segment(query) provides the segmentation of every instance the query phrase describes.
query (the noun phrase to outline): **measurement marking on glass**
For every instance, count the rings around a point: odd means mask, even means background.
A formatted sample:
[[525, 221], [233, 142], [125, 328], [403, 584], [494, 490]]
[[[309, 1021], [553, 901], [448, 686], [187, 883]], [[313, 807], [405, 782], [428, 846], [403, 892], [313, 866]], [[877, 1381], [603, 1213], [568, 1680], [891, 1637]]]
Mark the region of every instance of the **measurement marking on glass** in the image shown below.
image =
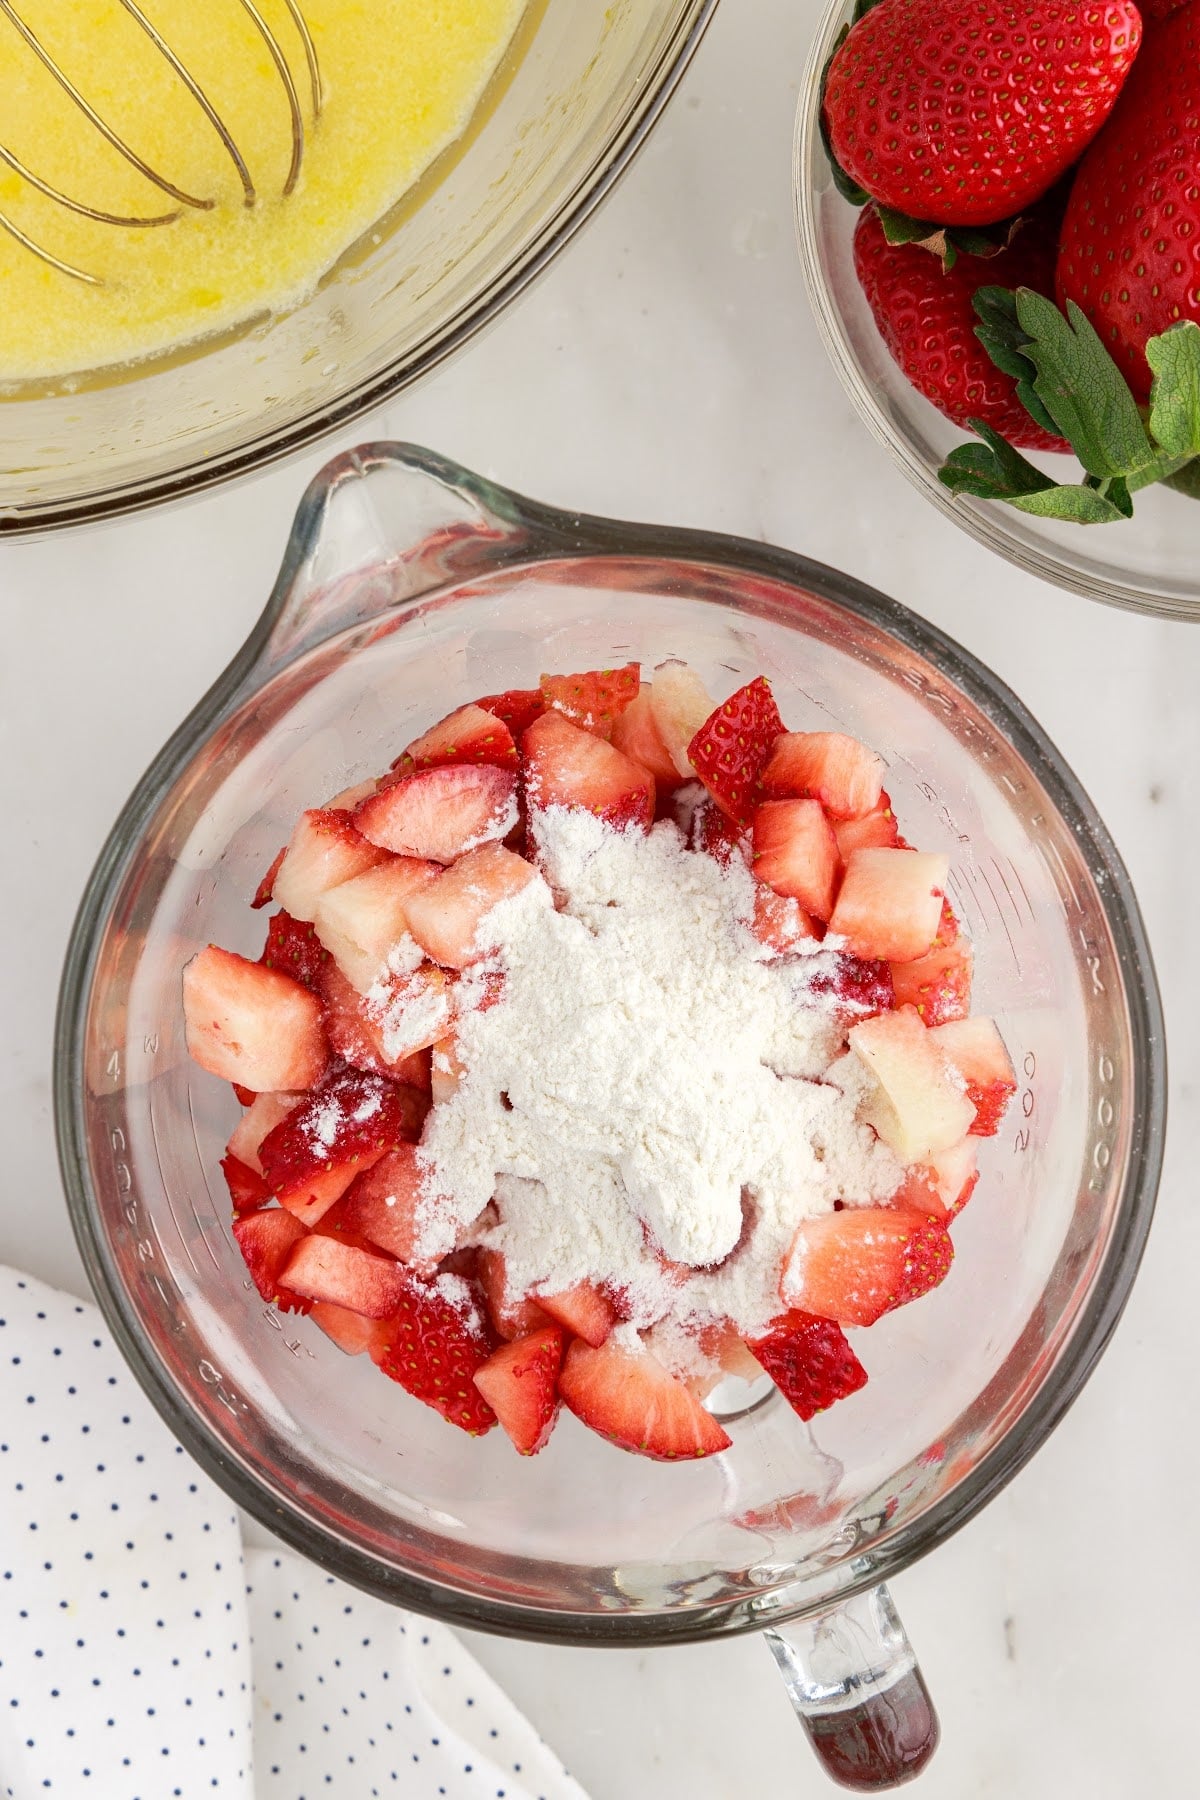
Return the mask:
[[[199, 1149], [199, 1139], [194, 1116], [192, 1091], [189, 1085], [187, 1092], [188, 1113], [194, 1141]], [[220, 1262], [209, 1241], [201, 1223], [197, 1218], [200, 1229], [201, 1239], [213, 1263], [215, 1269], [220, 1270]], [[205, 1178], [205, 1186], [207, 1191], [207, 1172]], [[219, 1215], [214, 1207], [214, 1216]], [[210, 1200], [213, 1199], [209, 1191]]]
[[991, 860], [1001, 883], [1009, 900], [1018, 928], [1020, 928], [1022, 923], [1020, 911], [1003, 865], [994, 855]]
[[[175, 1212], [168, 1185], [164, 1179], [163, 1190], [171, 1219], [182, 1247], [194, 1274], [198, 1275], [199, 1272], [186, 1237], [181, 1228]], [[156, 1160], [160, 1169], [165, 1166], [158, 1135], [153, 1095], [150, 1102], [150, 1118], [152, 1137], [155, 1149]], [[192, 1121], [193, 1133], [196, 1129]], [[190, 1109], [190, 1091], [189, 1093], [189, 1111]]]
[[980, 868], [979, 875], [995, 907], [998, 921], [1002, 928], [1007, 939], [1017, 975], [1021, 976], [1021, 968], [1019, 956], [1009, 924], [995, 890], [985, 869]]

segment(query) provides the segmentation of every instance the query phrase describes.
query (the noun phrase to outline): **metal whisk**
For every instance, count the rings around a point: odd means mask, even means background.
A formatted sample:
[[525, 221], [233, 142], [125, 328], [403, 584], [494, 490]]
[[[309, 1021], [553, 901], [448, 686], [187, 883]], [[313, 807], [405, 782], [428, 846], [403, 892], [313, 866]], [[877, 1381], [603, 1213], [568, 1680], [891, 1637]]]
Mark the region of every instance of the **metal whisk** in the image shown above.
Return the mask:
[[[91, 125], [131, 166], [177, 205], [172, 210], [152, 216], [126, 216], [94, 208], [67, 194], [38, 175], [0, 141], [0, 161], [36, 191], [76, 215], [103, 224], [127, 228], [148, 228], [168, 225], [180, 217], [184, 209], [211, 211], [218, 202], [185, 191], [141, 157], [89, 102], [20, 15], [12, 0], [0, 0], [0, 15], [8, 19], [26, 45]], [[198, 81], [134, 0], [120, 0], [120, 4], [138, 25], [210, 123], [235, 168], [242, 187], [244, 206], [253, 208], [258, 198], [253, 177], [231, 131]], [[291, 161], [282, 192], [285, 198], [293, 192], [299, 177], [306, 146], [305, 110], [288, 54], [253, 0], [237, 0], [262, 38], [286, 96], [291, 125]], [[322, 78], [311, 31], [296, 0], [283, 0], [305, 59], [313, 125], [320, 116], [323, 102]], [[62, 274], [93, 286], [104, 286], [102, 278], [66, 261], [29, 236], [13, 219], [0, 210], [0, 227], [29, 251]]]

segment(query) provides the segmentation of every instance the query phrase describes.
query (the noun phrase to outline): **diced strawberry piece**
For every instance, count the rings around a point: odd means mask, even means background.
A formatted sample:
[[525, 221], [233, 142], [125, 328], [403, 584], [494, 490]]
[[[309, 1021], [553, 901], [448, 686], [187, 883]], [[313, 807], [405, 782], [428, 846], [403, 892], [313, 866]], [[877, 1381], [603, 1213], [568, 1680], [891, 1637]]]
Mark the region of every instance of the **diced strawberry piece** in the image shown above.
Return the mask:
[[322, 972], [329, 958], [311, 923], [298, 920], [282, 910], [272, 916], [268, 924], [267, 938], [260, 960], [262, 965], [290, 977], [316, 993], [320, 993]]
[[693, 1460], [729, 1449], [732, 1440], [684, 1383], [672, 1376], [651, 1353], [606, 1346], [598, 1349], [576, 1339], [568, 1347], [559, 1378], [559, 1391], [567, 1406], [584, 1424], [626, 1450], [660, 1460]]
[[584, 808], [618, 829], [634, 823], [648, 827], [655, 814], [655, 782], [650, 772], [601, 739], [575, 725], [553, 710], [540, 716], [523, 735], [521, 747], [525, 763], [525, 790], [528, 803], [533, 809], [557, 806]]
[[417, 1249], [421, 1208], [427, 1202], [424, 1190], [425, 1175], [414, 1144], [404, 1143], [385, 1153], [371, 1168], [359, 1176], [323, 1218], [322, 1229], [379, 1247], [406, 1264], [420, 1265]]
[[420, 858], [398, 856], [324, 894], [317, 904], [313, 930], [349, 982], [360, 992], [365, 994], [386, 971], [387, 958], [408, 940], [406, 908], [407, 899], [441, 874], [441, 864]]
[[755, 890], [755, 901], [751, 929], [756, 938], [765, 946], [778, 954], [787, 954], [794, 951], [799, 944], [818, 938], [818, 927], [793, 898], [783, 896], [759, 882]]
[[808, 914], [827, 922], [832, 912], [840, 870], [836, 841], [821, 804], [813, 798], [770, 800], [756, 807], [753, 817], [753, 864], [755, 875], [778, 893], [795, 899]]
[[454, 711], [416, 739], [391, 763], [392, 770], [403, 777], [423, 769], [465, 763], [485, 764], [516, 769], [518, 760], [514, 738], [508, 726], [493, 713], [475, 704], [468, 704]]
[[885, 767], [884, 760], [854, 737], [834, 732], [783, 733], [777, 740], [762, 773], [762, 791], [771, 797], [812, 796], [836, 819], [862, 818], [874, 811], [880, 801]]
[[342, 1351], [349, 1355], [363, 1354], [370, 1348], [374, 1334], [379, 1328], [377, 1322], [332, 1302], [314, 1302], [308, 1316], [314, 1324], [318, 1325]]
[[416, 1082], [405, 1074], [412, 1069], [412, 1057], [419, 1056], [445, 1032], [454, 1008], [446, 973], [427, 962], [408, 975], [376, 985], [369, 996], [360, 995], [331, 963], [322, 982], [327, 1034], [334, 1050], [353, 1066], [415, 1087]]
[[245, 1087], [235, 1081], [231, 1085], [236, 1098], [241, 1106], [246, 1107], [252, 1105], [257, 1096], [253, 1090]]
[[895, 847], [898, 841], [898, 826], [887, 792], [881, 792], [876, 806], [859, 818], [836, 819], [832, 821], [839, 852], [843, 862], [847, 861], [852, 851], [857, 849]]
[[557, 711], [573, 723], [606, 741], [611, 739], [615, 719], [638, 695], [640, 684], [640, 666], [635, 662], [618, 669], [588, 671], [580, 674], [558, 675], [543, 674], [539, 679], [544, 705]]
[[550, 1316], [537, 1302], [529, 1298], [513, 1299], [508, 1298], [506, 1263], [502, 1251], [485, 1247], [480, 1249], [477, 1260], [477, 1273], [492, 1324], [500, 1337], [509, 1341], [524, 1337], [553, 1324]]
[[424, 1095], [432, 1096], [432, 1051], [429, 1046], [401, 1058], [390, 1072], [391, 1079]]
[[965, 1083], [967, 1100], [974, 1109], [974, 1118], [968, 1129], [975, 1136], [994, 1136], [1017, 1085], [1015, 1071], [997, 1026], [991, 1018], [977, 1016], [938, 1025], [928, 1033]]
[[932, 948], [937, 949], [946, 947], [957, 940], [961, 933], [960, 923], [948, 899], [943, 898], [941, 913]]
[[265, 1179], [282, 1204], [308, 1226], [314, 1225], [364, 1170], [372, 1166], [384, 1153], [404, 1141], [421, 1106], [421, 1095], [358, 1070], [340, 1069], [324, 1081], [262, 1141], [259, 1152]]
[[441, 1104], [450, 1099], [457, 1090], [465, 1071], [465, 1066], [459, 1055], [455, 1036], [450, 1034], [434, 1043], [431, 1054], [431, 1094], [434, 1104]]
[[325, 802], [323, 810], [328, 811], [343, 810], [351, 814], [363, 800], [376, 791], [379, 784], [376, 778], [368, 777], [341, 790]]
[[696, 671], [682, 661], [670, 660], [657, 667], [650, 689], [654, 721], [680, 778], [687, 781], [695, 774], [688, 750], [690, 743], [714, 710], [714, 702]]
[[296, 1092], [282, 1093], [266, 1092], [255, 1096], [252, 1104], [240, 1118], [227, 1144], [227, 1154], [257, 1174], [262, 1173], [259, 1151], [262, 1141], [277, 1124], [301, 1103], [304, 1095]]
[[291, 1254], [283, 1270], [284, 1283], [293, 1291], [309, 1299], [336, 1304], [369, 1319], [390, 1318], [406, 1294], [403, 1271], [396, 1262], [325, 1235], [308, 1233]]
[[251, 903], [252, 909], [258, 910], [268, 905], [273, 897], [275, 879], [286, 855], [287, 846], [283, 846], [259, 883]]
[[437, 1410], [447, 1421], [474, 1435], [488, 1431], [496, 1422], [494, 1412], [474, 1384], [474, 1375], [495, 1348], [469, 1283], [453, 1276], [439, 1276], [436, 1284], [424, 1282], [399, 1266], [406, 1290], [394, 1317], [377, 1335], [370, 1352], [380, 1369], [410, 1394]]
[[[539, 879], [535, 870], [519, 856], [497, 844], [467, 853], [429, 885], [413, 895], [408, 904], [409, 928], [414, 938], [437, 963], [453, 969], [462, 968], [486, 953], [477, 941], [481, 922], [496, 905], [521, 891], [530, 882]], [[445, 1025], [431, 1042], [444, 1035]]]
[[607, 1295], [587, 1281], [556, 1294], [537, 1293], [537, 1304], [572, 1335], [597, 1348], [604, 1344], [616, 1322], [616, 1310]]
[[654, 716], [650, 686], [643, 686], [625, 709], [617, 715], [612, 724], [611, 741], [616, 749], [653, 775], [658, 796], [669, 793], [679, 786], [685, 778], [678, 771]]
[[896, 1003], [892, 969], [886, 962], [865, 960], [843, 952], [836, 952], [833, 969], [817, 969], [812, 976], [811, 991], [815, 994], [834, 996], [838, 1003], [839, 1014], [847, 1025], [892, 1010]]
[[521, 1455], [534, 1455], [546, 1446], [554, 1427], [561, 1407], [557, 1384], [563, 1353], [563, 1334], [552, 1326], [500, 1347], [474, 1372], [474, 1383]]
[[274, 879], [274, 900], [295, 919], [311, 923], [315, 915], [316, 904], [323, 893], [385, 860], [385, 851], [367, 840], [356, 827], [349, 812], [341, 809], [314, 809], [302, 813], [294, 830], [283, 861]]
[[221, 1166], [234, 1208], [235, 1214], [257, 1210], [270, 1202], [271, 1194], [261, 1174], [235, 1156], [227, 1153], [221, 1161]]
[[887, 1204], [925, 1212], [948, 1223], [967, 1203], [978, 1179], [976, 1138], [968, 1136], [956, 1144], [931, 1156], [927, 1162], [910, 1166], [900, 1189]]
[[938, 1285], [949, 1270], [954, 1250], [943, 1223], [920, 1212], [884, 1207], [848, 1208], [802, 1223], [787, 1257], [780, 1292], [787, 1305], [844, 1325], [869, 1326], [891, 1309], [919, 1297]]
[[355, 814], [356, 824], [369, 839], [399, 854], [448, 865], [464, 853], [507, 836], [519, 823], [516, 769], [480, 764], [456, 764], [426, 770], [399, 780], [365, 801]]
[[930, 950], [924, 957], [892, 965], [892, 975], [897, 1005], [910, 1005], [916, 1008], [927, 1026], [939, 1026], [949, 1021], [965, 1019], [969, 1015], [973, 968], [973, 952], [966, 938], [956, 937], [953, 941]]
[[750, 1342], [749, 1348], [800, 1418], [807, 1421], [839, 1400], [864, 1387], [868, 1376], [837, 1323], [804, 1311], [792, 1310], [773, 1320], [767, 1334]]
[[750, 842], [739, 826], [712, 800], [707, 798], [696, 807], [691, 820], [690, 840], [692, 848], [712, 857], [724, 867], [728, 867], [737, 855], [748, 863], [753, 855]]
[[777, 738], [785, 729], [767, 679], [759, 676], [730, 696], [705, 720], [688, 745], [688, 755], [695, 772], [722, 808], [743, 828], [750, 828], [759, 798], [759, 779]]
[[546, 709], [546, 702], [540, 688], [526, 690], [516, 689], [481, 698], [476, 703], [481, 709], [490, 713], [505, 724], [514, 740], [518, 740], [528, 728]]
[[249, 1213], [234, 1220], [232, 1230], [254, 1284], [263, 1300], [277, 1304], [285, 1311], [308, 1311], [308, 1300], [292, 1291], [281, 1279], [284, 1268], [298, 1243], [308, 1235], [304, 1226], [289, 1213], [276, 1208]]
[[187, 1047], [192, 1058], [208, 1072], [258, 1092], [306, 1089], [319, 1079], [329, 1056], [319, 1002], [307, 989], [288, 976], [211, 945], [187, 963], [183, 973], [183, 1004]]
[[944, 855], [926, 854], [895, 848], [856, 849], [850, 856], [829, 924], [830, 931], [845, 938], [848, 948], [860, 957], [898, 963], [927, 955], [938, 929], [949, 860]]
[[700, 1348], [708, 1355], [714, 1358], [723, 1374], [749, 1382], [757, 1381], [764, 1372], [763, 1367], [729, 1320], [721, 1320], [701, 1328], [699, 1335]]
[[872, 1092], [860, 1103], [859, 1115], [905, 1163], [922, 1162], [959, 1141], [969, 1130], [976, 1110], [963, 1093], [947, 1057], [934, 1032], [926, 1030], [915, 1010], [908, 1007], [867, 1020], [849, 1030], [849, 1047], [873, 1078]]

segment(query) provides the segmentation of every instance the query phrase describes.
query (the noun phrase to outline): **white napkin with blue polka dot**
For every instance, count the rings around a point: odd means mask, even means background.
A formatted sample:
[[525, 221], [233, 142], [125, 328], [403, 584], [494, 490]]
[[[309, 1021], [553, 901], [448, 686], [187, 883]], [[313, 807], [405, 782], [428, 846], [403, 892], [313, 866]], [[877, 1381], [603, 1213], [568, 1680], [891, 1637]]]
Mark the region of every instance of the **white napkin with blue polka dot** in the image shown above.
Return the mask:
[[529, 1723], [447, 1629], [365, 1596], [284, 1549], [244, 1549], [237, 1515], [227, 1498], [185, 1455], [129, 1374], [96, 1309], [0, 1265], [0, 1795], [6, 1800], [193, 1800], [216, 1793], [223, 1800], [363, 1800], [396, 1795], [416, 1800], [587, 1800]]

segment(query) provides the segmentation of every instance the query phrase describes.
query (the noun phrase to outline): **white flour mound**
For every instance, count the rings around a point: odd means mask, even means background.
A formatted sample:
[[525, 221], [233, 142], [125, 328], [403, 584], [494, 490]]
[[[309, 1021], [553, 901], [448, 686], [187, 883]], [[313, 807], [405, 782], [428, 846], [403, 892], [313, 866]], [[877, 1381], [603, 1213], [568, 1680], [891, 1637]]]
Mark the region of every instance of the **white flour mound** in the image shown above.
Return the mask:
[[795, 956], [771, 958], [749, 931], [754, 883], [738, 859], [725, 869], [708, 855], [690, 851], [673, 823], [619, 832], [580, 810], [552, 808], [536, 819], [537, 858], [545, 875], [486, 916], [479, 941], [489, 954], [460, 983], [460, 1002], [484, 993], [487, 977], [503, 973], [501, 999], [484, 1010], [466, 1010], [456, 1024], [457, 1050], [466, 1072], [455, 1093], [429, 1114], [421, 1154], [428, 1167], [427, 1244], [436, 1256], [452, 1233], [502, 1250], [511, 1292], [557, 1292], [587, 1279], [622, 1291], [632, 1325], [643, 1328], [668, 1315], [687, 1324], [724, 1316], [751, 1336], [782, 1310], [777, 1284], [782, 1260], [801, 1220], [830, 1211], [838, 1198], [866, 1202], [895, 1192], [901, 1167], [870, 1129], [856, 1123], [853, 1098], [820, 1078], [845, 1046], [833, 999], [812, 992], [812, 975], [833, 969], [832, 951], [812, 941]]

